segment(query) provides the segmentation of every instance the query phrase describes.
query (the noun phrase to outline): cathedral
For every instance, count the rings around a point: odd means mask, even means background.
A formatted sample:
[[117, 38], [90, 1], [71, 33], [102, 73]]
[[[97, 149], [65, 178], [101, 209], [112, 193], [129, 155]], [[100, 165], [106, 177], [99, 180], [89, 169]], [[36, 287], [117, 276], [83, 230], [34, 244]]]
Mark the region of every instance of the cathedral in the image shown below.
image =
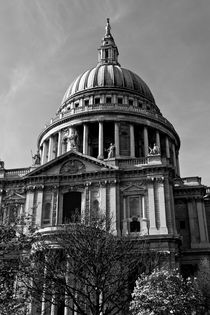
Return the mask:
[[122, 67], [118, 60], [119, 52], [112, 35], [109, 19], [107, 19], [104, 36], [98, 49], [98, 60], [96, 65], [79, 75], [69, 86], [55, 115], [38, 136], [38, 147], [31, 166], [26, 168], [12, 169], [5, 168], [4, 162], [0, 161], [0, 187], [1, 221], [4, 222], [8, 217], [11, 222], [19, 215], [31, 214], [33, 226], [38, 227], [40, 232], [55, 231], [62, 225], [84, 221], [94, 213], [102, 214], [111, 219], [113, 233], [117, 235], [144, 236], [154, 246], [158, 246], [169, 253], [171, 263], [175, 266], [179, 265], [187, 275], [195, 272], [201, 259], [210, 256], [210, 201], [208, 188], [202, 184], [200, 177], [181, 178], [179, 166], [180, 139], [174, 127], [162, 114], [149, 87], [136, 73]]

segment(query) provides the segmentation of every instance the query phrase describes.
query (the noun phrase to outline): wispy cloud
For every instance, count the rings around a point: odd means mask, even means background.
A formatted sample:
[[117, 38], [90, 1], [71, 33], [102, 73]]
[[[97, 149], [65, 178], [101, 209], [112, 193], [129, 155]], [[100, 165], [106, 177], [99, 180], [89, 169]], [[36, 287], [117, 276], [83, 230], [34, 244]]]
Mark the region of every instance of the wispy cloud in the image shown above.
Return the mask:
[[25, 88], [26, 83], [30, 77], [31, 69], [31, 67], [29, 67], [21, 65], [17, 65], [16, 68], [13, 69], [11, 73], [9, 84], [9, 88], [0, 98], [1, 98], [1, 102], [6, 105], [10, 104], [13, 99], [14, 101], [14, 98], [21, 89]]

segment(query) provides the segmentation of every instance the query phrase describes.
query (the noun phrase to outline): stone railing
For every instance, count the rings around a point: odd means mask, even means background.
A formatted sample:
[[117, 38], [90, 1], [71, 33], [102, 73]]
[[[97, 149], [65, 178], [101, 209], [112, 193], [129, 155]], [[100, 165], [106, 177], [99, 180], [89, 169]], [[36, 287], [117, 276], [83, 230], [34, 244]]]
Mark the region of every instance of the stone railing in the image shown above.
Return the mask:
[[138, 114], [143, 115], [149, 118], [155, 118], [164, 123], [170, 125], [171, 128], [174, 129], [173, 125], [165, 118], [160, 114], [151, 109], [152, 110], [148, 110], [137, 107], [133, 105], [126, 104], [110, 103], [101, 103], [99, 104], [89, 104], [88, 106], [82, 105], [84, 106], [79, 106], [76, 108], [70, 109], [69, 111], [62, 113], [58, 114], [56, 117], [51, 119], [50, 124], [48, 124], [44, 127], [46, 128], [52, 124], [53, 124], [62, 119], [71, 116], [71, 117], [78, 114], [86, 112], [103, 111], [101, 110], [113, 111], [117, 110], [118, 111], [128, 113], [134, 113]]
[[143, 165], [149, 164], [148, 163], [148, 159], [146, 158], [136, 158], [132, 159], [130, 158], [128, 159], [118, 160], [118, 166], [124, 168], [124, 167], [127, 168], [132, 167], [136, 165], [138, 166]]
[[22, 177], [26, 175], [28, 172], [29, 174], [30, 168], [16, 168], [18, 169], [13, 169], [5, 170], [5, 173], [6, 177]]

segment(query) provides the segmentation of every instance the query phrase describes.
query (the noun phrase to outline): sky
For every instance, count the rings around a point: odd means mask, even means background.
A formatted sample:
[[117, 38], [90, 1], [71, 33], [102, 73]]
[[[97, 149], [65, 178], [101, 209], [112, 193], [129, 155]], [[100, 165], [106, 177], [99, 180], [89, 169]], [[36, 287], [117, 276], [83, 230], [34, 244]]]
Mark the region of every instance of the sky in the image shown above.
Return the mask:
[[70, 83], [80, 74], [97, 64], [97, 50], [105, 33], [106, 18], [110, 17], [111, 31], [119, 50], [119, 61], [122, 67], [132, 70], [140, 76], [149, 86], [162, 113], [174, 126], [181, 139], [180, 158], [181, 177], [196, 176], [202, 177], [202, 183], [210, 186], [210, 47], [210, 0], [71, 0], [0, 0], [0, 144], [0, 157], [5, 163], [5, 168], [29, 167], [32, 163], [31, 152], [36, 153], [38, 136], [45, 126], [55, 114], [61, 102], [63, 96]]

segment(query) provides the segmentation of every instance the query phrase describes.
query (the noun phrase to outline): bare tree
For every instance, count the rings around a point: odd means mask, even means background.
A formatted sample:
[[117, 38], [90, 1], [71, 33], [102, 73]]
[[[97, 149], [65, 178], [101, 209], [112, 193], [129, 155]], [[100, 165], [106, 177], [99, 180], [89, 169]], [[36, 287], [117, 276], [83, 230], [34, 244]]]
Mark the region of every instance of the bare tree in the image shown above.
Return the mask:
[[146, 242], [144, 237], [135, 238], [123, 237], [117, 237], [104, 228], [104, 222], [97, 221], [88, 226], [81, 224], [72, 224], [68, 226], [63, 226], [54, 233], [38, 234], [33, 242], [30, 255], [23, 255], [20, 262], [22, 273], [21, 278], [25, 279], [24, 284], [30, 292], [35, 304], [41, 304], [42, 312], [46, 311], [53, 306], [54, 308], [61, 309], [65, 307], [71, 310], [77, 310], [78, 314], [86, 315], [88, 314], [97, 315], [102, 314], [106, 315], [113, 314], [127, 313], [132, 290], [137, 276], [143, 272], [150, 272], [158, 263], [160, 255], [157, 251], [150, 250], [149, 243]]

